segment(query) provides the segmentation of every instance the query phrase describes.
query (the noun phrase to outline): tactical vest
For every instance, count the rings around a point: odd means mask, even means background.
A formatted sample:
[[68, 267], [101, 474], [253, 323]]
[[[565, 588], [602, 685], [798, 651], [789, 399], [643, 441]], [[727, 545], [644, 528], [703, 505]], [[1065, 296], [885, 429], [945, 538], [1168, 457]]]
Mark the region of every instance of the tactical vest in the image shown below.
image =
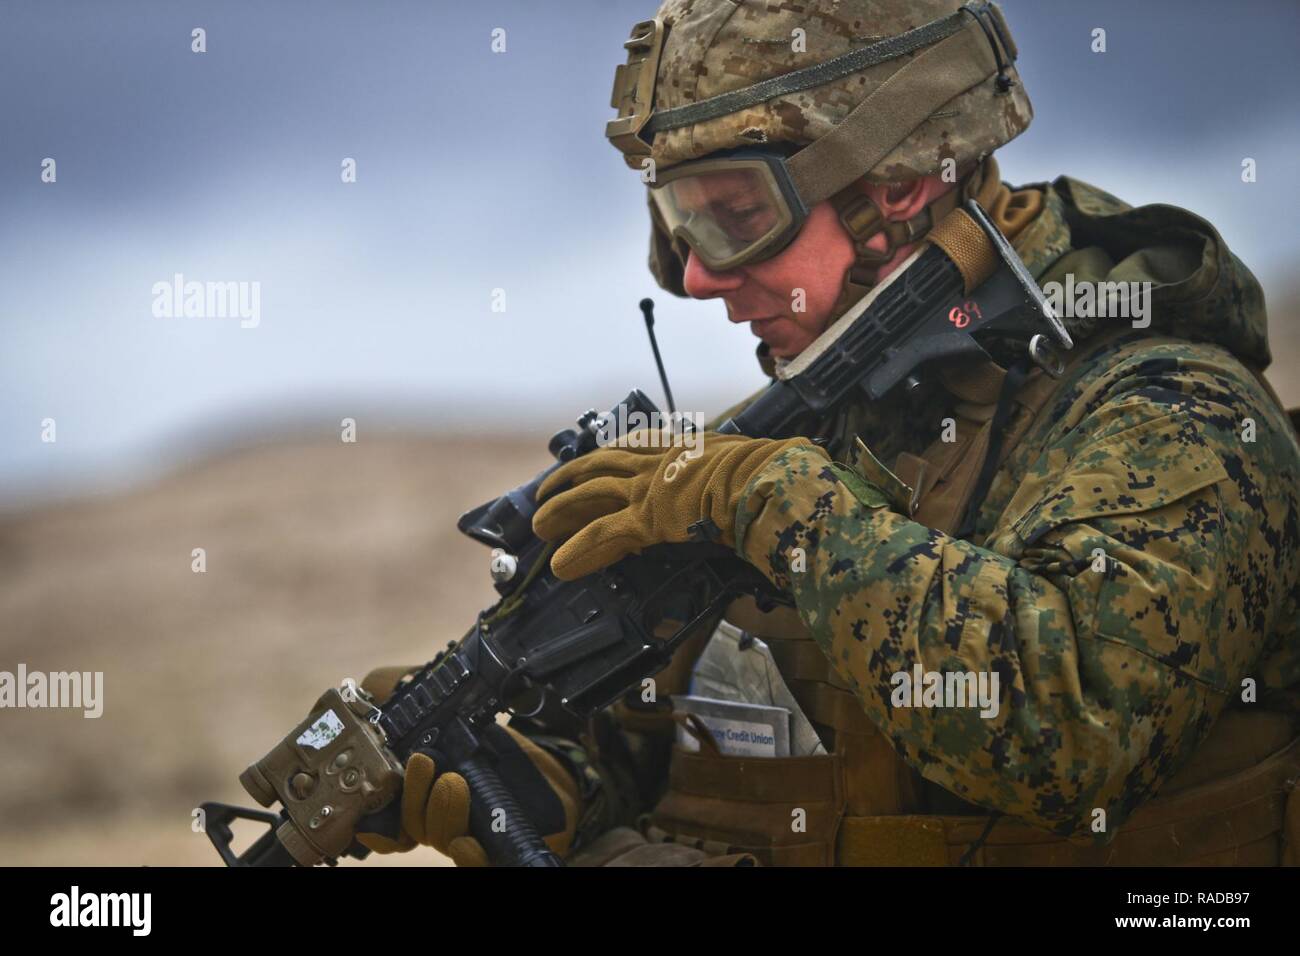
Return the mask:
[[[668, 790], [644, 823], [649, 840], [691, 845], [714, 855], [749, 853], [766, 865], [1300, 865], [1300, 742], [1290, 717], [1275, 713], [1226, 710], [1188, 764], [1166, 782], [1157, 796], [1134, 812], [1109, 842], [1063, 837], [985, 812], [930, 784], [898, 756], [888, 739], [870, 722], [848, 685], [839, 678], [792, 608], [761, 614], [749, 599], [732, 604], [726, 619], [767, 643], [780, 672], [830, 752], [826, 756], [746, 757], [721, 754], [708, 734], [701, 734], [698, 753], [673, 745]], [[913, 519], [951, 534], [960, 525], [993, 442], [999, 468], [1051, 398], [1057, 383], [1036, 369], [1017, 390], [997, 440], [992, 419], [1005, 372], [989, 362], [944, 382], [956, 397], [956, 442], [937, 441], [920, 456], [902, 454], [894, 464], [895, 474], [915, 490]], [[685, 691], [685, 669], [661, 677], [660, 687], [670, 693]], [[1123, 347], [1117, 358], [1161, 339], [1147, 338]]]

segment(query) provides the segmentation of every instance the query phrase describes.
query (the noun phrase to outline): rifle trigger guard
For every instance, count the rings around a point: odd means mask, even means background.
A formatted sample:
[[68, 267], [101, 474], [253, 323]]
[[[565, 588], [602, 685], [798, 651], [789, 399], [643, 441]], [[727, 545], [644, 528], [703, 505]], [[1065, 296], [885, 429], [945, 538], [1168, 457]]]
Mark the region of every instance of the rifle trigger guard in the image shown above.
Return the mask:
[[537, 716], [544, 708], [548, 698], [548, 693], [547, 688], [543, 685], [536, 685], [529, 683], [529, 688], [537, 690], [539, 695], [537, 705], [529, 711], [525, 712], [521, 712], [511, 707], [507, 707], [505, 711], [509, 716], [527, 719]]

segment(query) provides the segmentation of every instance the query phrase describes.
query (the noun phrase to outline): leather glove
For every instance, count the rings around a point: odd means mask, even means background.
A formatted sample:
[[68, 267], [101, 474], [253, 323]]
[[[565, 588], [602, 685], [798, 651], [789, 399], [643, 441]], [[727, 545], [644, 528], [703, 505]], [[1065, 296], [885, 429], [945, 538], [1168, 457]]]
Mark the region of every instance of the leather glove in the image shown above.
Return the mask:
[[551, 569], [560, 580], [576, 580], [654, 544], [692, 541], [691, 526], [705, 519], [713, 524], [720, 543], [733, 547], [735, 519], [741, 496], [751, 479], [779, 454], [792, 447], [806, 448], [813, 458], [830, 461], [825, 452], [804, 438], [775, 440], [711, 433], [703, 433], [696, 458], [681, 447], [634, 447], [633, 440], [596, 450], [559, 467], [538, 488], [538, 499], [544, 502], [533, 517], [533, 531], [548, 543], [568, 539], [552, 556]]
[[[397, 841], [378, 833], [357, 833], [357, 840], [377, 853], [406, 852], [418, 845], [428, 845], [450, 857], [457, 866], [489, 866], [485, 848], [469, 833], [470, 793], [464, 777], [454, 772], [438, 773], [434, 759], [423, 753], [414, 753], [406, 763], [401, 803], [401, 831]], [[570, 849], [577, 824], [580, 798], [577, 784], [556, 758], [512, 728], [493, 725], [483, 734], [497, 754], [497, 772], [552, 851], [562, 856]], [[420, 668], [389, 667], [375, 670], [362, 681], [362, 687], [382, 704], [402, 677]]]

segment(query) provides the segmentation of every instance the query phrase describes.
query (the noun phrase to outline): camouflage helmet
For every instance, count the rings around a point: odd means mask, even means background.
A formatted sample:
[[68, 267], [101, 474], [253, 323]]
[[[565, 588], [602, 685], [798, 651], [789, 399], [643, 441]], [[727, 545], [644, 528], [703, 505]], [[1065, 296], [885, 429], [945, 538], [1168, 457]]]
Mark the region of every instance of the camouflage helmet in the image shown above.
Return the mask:
[[[797, 152], [790, 162], [809, 205], [831, 197], [859, 179], [881, 183], [908, 181], [944, 171], [946, 159], [966, 170], [1026, 129], [1033, 111], [1015, 68], [1016, 47], [997, 4], [956, 0], [790, 0], [779, 5], [760, 0], [665, 0], [654, 19], [637, 24], [627, 42], [628, 62], [617, 69], [612, 104], [619, 112], [605, 132], [633, 169], [660, 169], [730, 148], [778, 143]], [[655, 224], [650, 264], [661, 286], [681, 295], [681, 264], [660, 224]]]

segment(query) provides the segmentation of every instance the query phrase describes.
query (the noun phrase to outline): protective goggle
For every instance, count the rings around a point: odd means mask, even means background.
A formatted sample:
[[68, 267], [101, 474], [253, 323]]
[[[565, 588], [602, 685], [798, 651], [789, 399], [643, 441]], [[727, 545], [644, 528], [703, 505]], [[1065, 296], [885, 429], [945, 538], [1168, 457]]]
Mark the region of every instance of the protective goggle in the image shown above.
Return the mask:
[[664, 229], [673, 240], [684, 241], [710, 271], [724, 271], [775, 256], [793, 240], [805, 222], [809, 211], [792, 183], [783, 155], [744, 147], [675, 166], [659, 174], [650, 188], [650, 199]]

